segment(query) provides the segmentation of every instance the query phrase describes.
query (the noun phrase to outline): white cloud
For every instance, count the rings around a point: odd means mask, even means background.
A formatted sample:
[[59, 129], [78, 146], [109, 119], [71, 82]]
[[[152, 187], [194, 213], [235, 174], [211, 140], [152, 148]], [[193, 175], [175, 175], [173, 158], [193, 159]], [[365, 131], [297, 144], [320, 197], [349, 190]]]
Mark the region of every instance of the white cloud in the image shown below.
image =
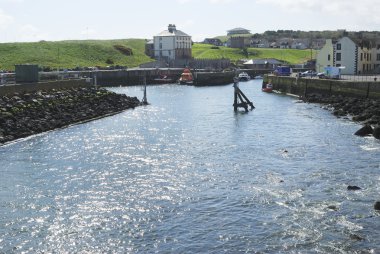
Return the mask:
[[300, 13], [311, 12], [320, 14], [322, 19], [325, 17], [335, 18], [339, 21], [344, 21], [347, 25], [351, 27], [355, 26], [359, 29], [365, 30], [371, 27], [375, 28], [376, 26], [380, 25], [380, 17], [378, 14], [380, 11], [378, 0], [362, 0], [356, 4], [351, 1], [343, 0], [255, 0], [257, 4], [266, 5], [270, 5], [270, 8], [279, 9], [288, 12]]
[[13, 17], [6, 14], [0, 9], [0, 29], [2, 29], [6, 28], [14, 22], [14, 18]]
[[324, 11], [331, 12], [340, 11], [345, 8], [346, 5], [353, 6], [352, 4], [345, 0], [256, 0], [256, 3], [263, 4], [269, 4], [275, 7], [279, 7], [284, 9], [287, 11], [299, 12], [306, 11]]

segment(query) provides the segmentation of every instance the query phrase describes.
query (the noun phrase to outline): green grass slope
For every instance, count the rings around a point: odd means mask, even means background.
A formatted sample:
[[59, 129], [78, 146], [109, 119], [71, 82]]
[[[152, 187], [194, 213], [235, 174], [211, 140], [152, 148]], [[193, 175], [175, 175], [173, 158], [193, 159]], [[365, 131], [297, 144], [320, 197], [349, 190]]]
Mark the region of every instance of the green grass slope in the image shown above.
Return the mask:
[[248, 57], [244, 54], [243, 50], [239, 49], [225, 47], [221, 46], [217, 49], [213, 49], [212, 45], [204, 44], [194, 44], [192, 50], [194, 58], [209, 58], [213, 59], [224, 58], [228, 58], [235, 61], [242, 59], [254, 59], [273, 58], [284, 61], [290, 64], [297, 64], [302, 63], [310, 59], [312, 53], [312, 58], [315, 58], [316, 51], [313, 50], [311, 54], [310, 48], [306, 50], [290, 49], [283, 49], [261, 48], [248, 48]]
[[[152, 61], [149, 57], [144, 54], [145, 46], [145, 40], [141, 39], [123, 39], [119, 40], [93, 40], [71, 41], [65, 41], [49, 42], [45, 41], [28, 43], [0, 43], [0, 69], [14, 70], [14, 64], [38, 64], [39, 66], [55, 68], [59, 67], [64, 68], [69, 68], [91, 66], [99, 66], [118, 65], [134, 67], [140, 64]], [[133, 55], [128, 56], [113, 47], [119, 45], [132, 49]]]
[[[122, 66], [135, 67], [143, 63], [154, 61], [145, 55], [145, 39], [121, 39], [119, 40], [93, 40], [71, 41], [64, 41], [50, 42], [46, 41], [27, 43], [0, 43], [0, 69], [9, 70], [14, 70], [14, 65], [19, 64], [36, 64], [42, 67], [49, 67], [53, 69], [59, 68], [73, 68], [78, 67], [120, 65]], [[204, 44], [193, 44], [193, 57], [213, 59], [228, 58], [232, 61], [243, 59], [275, 58], [293, 64], [298, 64], [310, 59], [310, 50], [274, 49], [266, 49], [248, 48], [248, 58], [241, 49], [236, 49], [224, 47], [220, 47], [217, 49], [212, 49], [212, 45]], [[132, 49], [133, 55], [129, 56], [120, 51], [115, 48], [116, 45], [123, 48], [128, 48]], [[313, 51], [313, 59], [315, 56], [315, 51]]]

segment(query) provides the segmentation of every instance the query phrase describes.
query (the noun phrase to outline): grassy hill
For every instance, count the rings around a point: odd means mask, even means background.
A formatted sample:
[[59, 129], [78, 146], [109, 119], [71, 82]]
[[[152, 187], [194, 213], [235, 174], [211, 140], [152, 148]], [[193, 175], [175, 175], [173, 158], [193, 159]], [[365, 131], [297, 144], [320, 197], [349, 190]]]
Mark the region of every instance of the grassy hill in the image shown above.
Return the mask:
[[[311, 54], [311, 50], [284, 49], [252, 48], [248, 48], [248, 57], [243, 50], [239, 49], [224, 47], [222, 46], [217, 49], [213, 48], [212, 45], [204, 44], [194, 44], [193, 49], [193, 56], [196, 58], [210, 58], [214, 59], [219, 58], [228, 58], [234, 61], [241, 59], [252, 59], [273, 58], [287, 62], [291, 64], [298, 64], [310, 60]], [[312, 57], [315, 58], [316, 51], [312, 50]]]
[[[122, 39], [120, 40], [95, 40], [67, 41], [49, 42], [45, 41], [29, 43], [0, 43], [0, 69], [14, 70], [14, 64], [37, 64], [42, 67], [49, 67], [53, 69], [59, 68], [73, 68], [78, 67], [119, 65], [123, 66], [134, 67], [153, 60], [144, 54], [145, 46], [145, 39]], [[275, 58], [281, 60], [294, 64], [303, 62], [310, 59], [310, 50], [274, 49], [266, 49], [248, 48], [248, 58], [241, 49], [235, 49], [224, 47], [219, 47], [219, 49], [212, 49], [212, 45], [202, 44], [193, 44], [193, 56], [196, 58], [209, 58], [213, 59], [224, 58], [228, 58], [234, 61], [241, 59]], [[134, 54], [129, 55], [130, 51]]]
[[[0, 69], [14, 70], [14, 64], [38, 64], [39, 66], [55, 68], [59, 67], [64, 68], [69, 68], [89, 66], [99, 66], [118, 65], [132, 67], [137, 66], [142, 63], [152, 61], [149, 57], [144, 54], [145, 44], [145, 40], [141, 39], [127, 39], [123, 40], [93, 40], [71, 41], [65, 41], [49, 42], [45, 41], [29, 43], [0, 43]], [[128, 55], [119, 48], [131, 49], [132, 55]]]

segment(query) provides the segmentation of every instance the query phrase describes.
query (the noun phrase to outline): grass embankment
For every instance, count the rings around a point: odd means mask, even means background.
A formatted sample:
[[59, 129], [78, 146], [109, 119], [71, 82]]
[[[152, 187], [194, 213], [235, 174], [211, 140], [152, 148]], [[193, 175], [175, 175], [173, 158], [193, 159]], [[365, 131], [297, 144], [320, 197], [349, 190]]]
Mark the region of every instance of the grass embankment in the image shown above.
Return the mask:
[[[50, 67], [51, 69], [64, 68], [86, 67], [93, 66], [107, 66], [116, 65], [132, 67], [140, 66], [140, 64], [153, 61], [152, 59], [145, 55], [145, 39], [121, 39], [119, 40], [93, 40], [71, 41], [64, 41], [50, 42], [46, 41], [26, 43], [0, 43], [0, 69], [10, 70], [14, 70], [16, 64], [36, 64], [42, 67]], [[248, 48], [248, 56], [240, 49], [236, 49], [225, 47], [220, 47], [217, 49], [212, 49], [212, 45], [204, 44], [193, 44], [193, 58], [205, 58], [214, 59], [229, 58], [232, 62], [243, 59], [275, 58], [293, 64], [302, 63], [310, 59], [310, 50], [274, 49]], [[130, 48], [132, 55], [127, 52]], [[315, 56], [315, 51], [313, 51], [313, 59]]]
[[[193, 49], [193, 56], [196, 58], [209, 58], [213, 59], [224, 58], [228, 58], [235, 61], [242, 59], [253, 59], [274, 58], [279, 60], [284, 61], [290, 64], [299, 64], [305, 62], [311, 58], [311, 53], [310, 49], [305, 50], [291, 49], [283, 49], [261, 48], [248, 48], [248, 57], [242, 49], [230, 48], [222, 46], [215, 50], [212, 45], [204, 44], [194, 44]], [[316, 50], [312, 50], [312, 57], [315, 58], [316, 54]]]
[[[40, 66], [54, 68], [70, 68], [90, 66], [103, 66], [118, 65], [132, 67], [138, 66], [139, 64], [152, 61], [149, 57], [144, 54], [145, 46], [145, 39], [123, 39], [119, 40], [93, 40], [71, 41], [64, 41], [50, 42], [46, 41], [27, 43], [0, 43], [0, 69], [14, 70], [14, 64], [37, 64]], [[126, 53], [119, 50], [114, 46], [123, 46], [120, 48], [131, 49], [133, 55], [126, 55]]]

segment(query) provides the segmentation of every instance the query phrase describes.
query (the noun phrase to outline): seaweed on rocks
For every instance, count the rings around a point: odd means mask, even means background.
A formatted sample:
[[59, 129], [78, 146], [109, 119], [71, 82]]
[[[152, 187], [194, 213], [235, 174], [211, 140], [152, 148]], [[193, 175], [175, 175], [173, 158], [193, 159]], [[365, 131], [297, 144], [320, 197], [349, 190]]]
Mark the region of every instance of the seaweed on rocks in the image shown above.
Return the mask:
[[[380, 100], [378, 99], [361, 98], [345, 97], [340, 95], [338, 96], [324, 96], [317, 94], [310, 94], [302, 98], [304, 102], [324, 104], [323, 108], [331, 110], [334, 115], [338, 117], [350, 116], [353, 121], [361, 123], [364, 126], [372, 126], [375, 128], [379, 128], [376, 126], [380, 126]], [[376, 131], [374, 137], [379, 139], [378, 131]]]

